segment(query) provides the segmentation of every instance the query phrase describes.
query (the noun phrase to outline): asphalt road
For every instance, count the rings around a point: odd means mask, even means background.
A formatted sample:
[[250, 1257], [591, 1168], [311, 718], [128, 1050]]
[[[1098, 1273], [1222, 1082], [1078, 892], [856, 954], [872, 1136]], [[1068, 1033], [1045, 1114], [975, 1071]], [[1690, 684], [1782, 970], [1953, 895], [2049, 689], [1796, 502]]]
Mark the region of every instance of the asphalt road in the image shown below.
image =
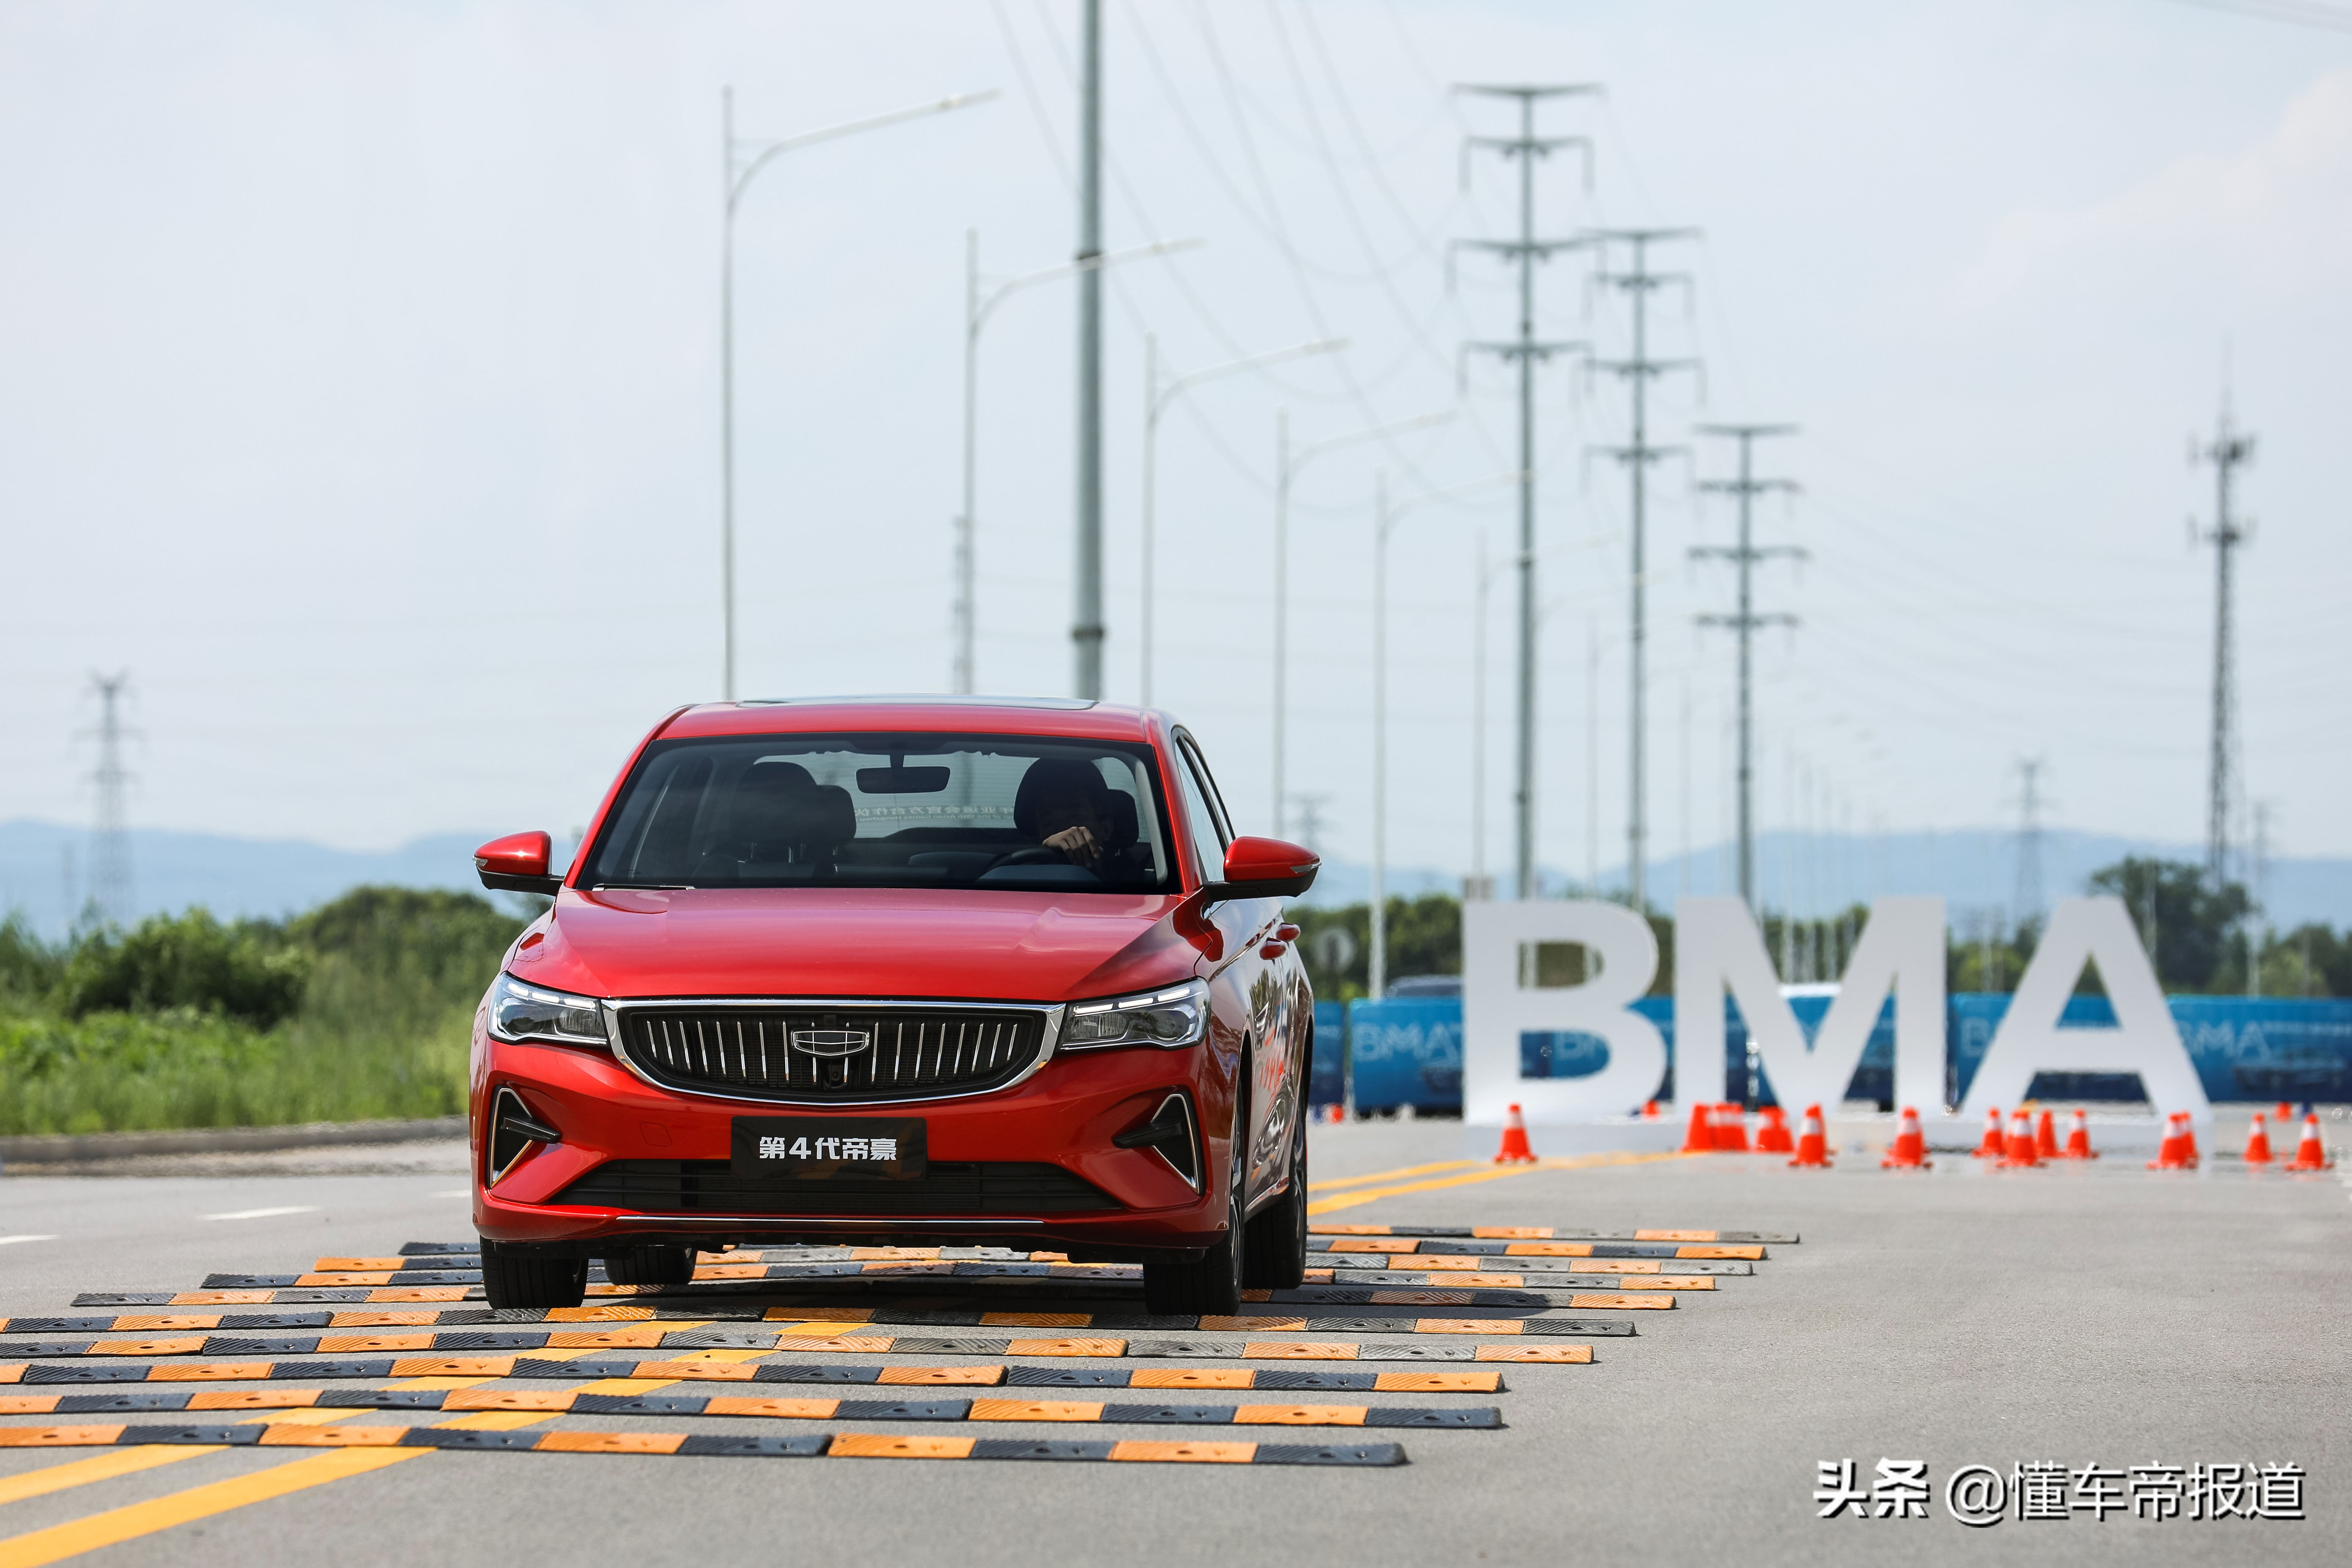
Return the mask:
[[[1500, 1405], [1506, 1430], [1406, 1432], [1401, 1469], [435, 1453], [173, 1523], [190, 1506], [136, 1507], [305, 1460], [279, 1450], [223, 1450], [0, 1504], [0, 1568], [37, 1562], [95, 1535], [163, 1524], [73, 1559], [95, 1564], [530, 1563], [913, 1563], [1647, 1562], [1885, 1567], [1888, 1562], [2343, 1563], [2352, 1555], [2352, 1193], [2338, 1173], [2254, 1176], [2227, 1160], [2190, 1174], [2155, 1174], [2121, 1157], [2082, 1167], [1998, 1173], [1948, 1156], [1929, 1173], [1891, 1174], [1850, 1155], [1832, 1172], [1794, 1172], [1770, 1157], [1718, 1156], [1529, 1172], [1450, 1186], [1470, 1166], [1326, 1190], [1329, 1198], [1412, 1186], [1322, 1217], [1341, 1223], [1747, 1229], [1801, 1233], [1745, 1278], [1639, 1317], [1637, 1338], [1599, 1341], [1594, 1365], [1505, 1365], [1507, 1394], [1412, 1395], [1410, 1404]], [[163, 1173], [0, 1178], [0, 1235], [55, 1237], [0, 1243], [0, 1314], [64, 1314], [79, 1291], [192, 1288], [207, 1272], [292, 1272], [320, 1255], [385, 1255], [409, 1240], [466, 1237], [462, 1151], [450, 1144], [174, 1162]], [[2289, 1462], [2305, 1468], [2305, 1521], [2018, 1521], [1971, 1531], [1946, 1516], [1941, 1483], [1956, 1468], [2048, 1459], [2074, 1466]], [[1423, 1121], [1317, 1129], [1319, 1184], [1486, 1154], [1487, 1133]], [[1924, 1460], [1937, 1493], [1927, 1521], [1816, 1519], [1817, 1464], [1852, 1458], [1865, 1482], [1880, 1458]], [[1307, 1440], [1344, 1435], [1033, 1426], [988, 1436]], [[0, 1499], [23, 1479], [118, 1450], [0, 1450]], [[564, 1416], [551, 1428], [742, 1430], [719, 1419]], [[942, 1426], [864, 1422], [860, 1429], [938, 1436]]]

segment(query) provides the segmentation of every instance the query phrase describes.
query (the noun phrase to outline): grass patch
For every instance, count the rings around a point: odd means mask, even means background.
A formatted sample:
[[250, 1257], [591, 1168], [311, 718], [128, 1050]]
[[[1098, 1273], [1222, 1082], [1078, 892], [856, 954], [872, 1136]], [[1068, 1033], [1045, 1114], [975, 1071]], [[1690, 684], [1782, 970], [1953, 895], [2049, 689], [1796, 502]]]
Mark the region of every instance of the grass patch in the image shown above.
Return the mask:
[[464, 1110], [472, 1012], [521, 921], [467, 894], [364, 888], [290, 921], [221, 924], [201, 910], [150, 920], [130, 932], [82, 931], [58, 949], [42, 948], [16, 922], [0, 928], [0, 1134], [82, 1133], [442, 1116]]

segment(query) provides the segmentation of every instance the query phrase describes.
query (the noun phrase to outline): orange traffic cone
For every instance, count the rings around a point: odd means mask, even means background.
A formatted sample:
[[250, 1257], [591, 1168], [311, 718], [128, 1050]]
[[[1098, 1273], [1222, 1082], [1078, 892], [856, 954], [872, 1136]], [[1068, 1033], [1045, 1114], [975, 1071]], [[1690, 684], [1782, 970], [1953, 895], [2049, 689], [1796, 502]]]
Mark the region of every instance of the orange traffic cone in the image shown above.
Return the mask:
[[1644, 1102], [1641, 1113], [1643, 1120], [1652, 1121], [1659, 1120], [1661, 1114], [1660, 1102], [1654, 1099]]
[[1978, 1148], [1972, 1152], [1972, 1157], [2000, 1159], [2007, 1152], [2002, 1132], [2002, 1119], [1998, 1107], [1988, 1109], [1984, 1135]]
[[2028, 1112], [2021, 1109], [2012, 1115], [2004, 1158], [1999, 1163], [2002, 1168], [2032, 1168], [2040, 1165], [2032, 1120]]
[[2053, 1114], [2046, 1109], [2040, 1113], [2036, 1136], [2036, 1159], [2044, 1161], [2059, 1157], [2060, 1152], [2054, 1134]]
[[1749, 1143], [1744, 1113], [1740, 1106], [1732, 1102], [1720, 1102], [1717, 1107], [1718, 1117], [1716, 1125], [1716, 1147], [1719, 1152], [1749, 1152]]
[[2283, 1168], [2292, 1171], [2318, 1171], [2331, 1168], [2332, 1163], [2327, 1159], [2315, 1111], [2305, 1115], [2296, 1158]]
[[2248, 1142], [2242, 1157], [2248, 1164], [2269, 1164], [2273, 1158], [2268, 1137], [2265, 1119], [2262, 1113], [2256, 1112], [2252, 1117]]
[[1758, 1152], [1793, 1153], [1795, 1146], [1780, 1108], [1776, 1105], [1763, 1108], [1760, 1113], [1762, 1120], [1755, 1136], [1754, 1148]]
[[2083, 1110], [2077, 1108], [2073, 1113], [2066, 1142], [2059, 1157], [2073, 1160], [2089, 1160], [2100, 1157], [2091, 1149], [2085, 1114]]
[[1693, 1106], [1682, 1153], [1712, 1152], [1716, 1147], [1713, 1128], [1714, 1106], [1703, 1102]]
[[2273, 1121], [2284, 1130], [2292, 1119], [2293, 1115], [2292, 1108], [2289, 1102], [2281, 1101], [2274, 1107]]
[[1538, 1162], [1529, 1144], [1520, 1105], [1514, 1103], [1509, 1105], [1502, 1133], [1500, 1146], [1495, 1160], [1496, 1163], [1533, 1163]]
[[1830, 1168], [1832, 1162], [1827, 1158], [1826, 1135], [1820, 1105], [1816, 1104], [1807, 1107], [1801, 1128], [1795, 1158], [1789, 1163], [1790, 1168]]
[[2147, 1169], [2187, 1169], [2195, 1167], [2196, 1157], [2187, 1113], [2175, 1112], [2168, 1115], [2166, 1132], [2159, 1148], [2158, 1159], [2148, 1163]]
[[1916, 1108], [1905, 1107], [1902, 1111], [1897, 1136], [1882, 1163], [1882, 1169], [1927, 1169], [1933, 1163], [1927, 1159], [1923, 1132]]

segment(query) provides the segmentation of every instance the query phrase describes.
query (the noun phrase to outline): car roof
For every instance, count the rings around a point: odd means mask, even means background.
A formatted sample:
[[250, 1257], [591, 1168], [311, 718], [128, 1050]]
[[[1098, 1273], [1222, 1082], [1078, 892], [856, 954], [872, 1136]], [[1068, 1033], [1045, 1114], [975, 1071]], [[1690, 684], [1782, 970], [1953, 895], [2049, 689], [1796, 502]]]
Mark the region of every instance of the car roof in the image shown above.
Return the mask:
[[1146, 742], [1153, 738], [1155, 710], [1062, 697], [908, 695], [816, 696], [702, 704], [683, 710], [661, 731], [664, 738], [850, 731], [999, 733]]

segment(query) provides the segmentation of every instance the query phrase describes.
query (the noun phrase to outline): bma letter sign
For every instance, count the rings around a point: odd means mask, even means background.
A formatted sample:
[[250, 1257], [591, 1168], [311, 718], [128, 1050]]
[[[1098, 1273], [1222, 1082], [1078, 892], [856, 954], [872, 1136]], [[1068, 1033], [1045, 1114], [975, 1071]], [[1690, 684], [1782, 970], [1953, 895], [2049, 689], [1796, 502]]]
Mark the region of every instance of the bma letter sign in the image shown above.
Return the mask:
[[[1587, 901], [1474, 902], [1465, 907], [1464, 1116], [1496, 1122], [1515, 1101], [1531, 1121], [1568, 1121], [1623, 1115], [1657, 1089], [1667, 1058], [1658, 1029], [1631, 1008], [1656, 976], [1658, 950], [1648, 922], [1622, 906]], [[1724, 996], [1736, 1004], [1780, 1103], [1838, 1105], [1885, 999], [1895, 1000], [1895, 1099], [1933, 1116], [1942, 1110], [1947, 1063], [1944, 909], [1937, 897], [1895, 897], [1874, 901], [1828, 1014], [1810, 1042], [1784, 998], [1753, 916], [1738, 898], [1708, 897], [1680, 900], [1676, 908], [1675, 1097], [1679, 1112], [1724, 1096]], [[1965, 1119], [2021, 1100], [2038, 1071], [2137, 1072], [2156, 1106], [2210, 1122], [2210, 1108], [2124, 906], [2113, 897], [2060, 900], [1959, 1110]], [[1521, 1079], [1522, 1032], [1580, 1032], [1606, 1045], [1604, 1064], [1581, 1078]], [[1587, 980], [1575, 987], [1536, 987], [1531, 949], [1537, 943], [1580, 943], [1588, 951]], [[2114, 1027], [2060, 1027], [2066, 999], [2093, 963], [2116, 1015]]]

